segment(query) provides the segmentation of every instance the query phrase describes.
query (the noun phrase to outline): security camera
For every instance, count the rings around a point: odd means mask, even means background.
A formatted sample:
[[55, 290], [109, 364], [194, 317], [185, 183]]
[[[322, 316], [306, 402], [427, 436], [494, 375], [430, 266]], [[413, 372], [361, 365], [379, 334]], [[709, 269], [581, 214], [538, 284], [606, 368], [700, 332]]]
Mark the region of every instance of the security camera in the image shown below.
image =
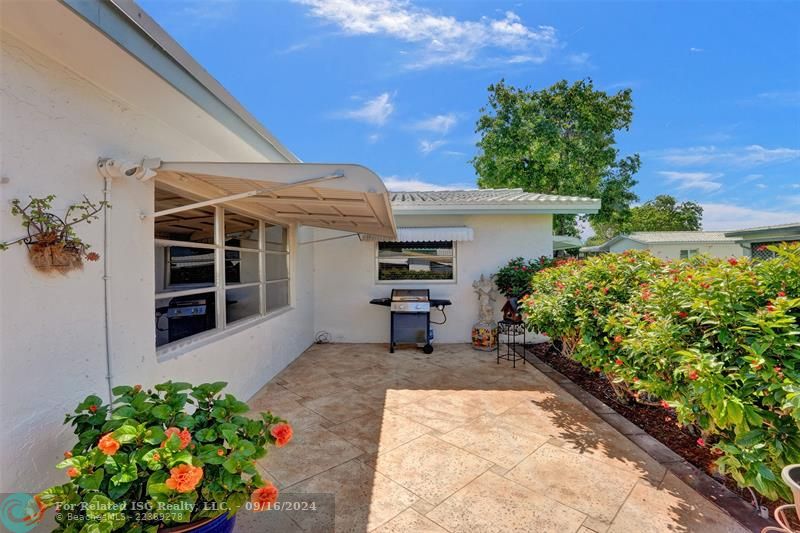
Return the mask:
[[134, 178], [140, 181], [146, 181], [155, 176], [154, 168], [160, 167], [160, 160], [154, 159], [144, 159], [139, 162], [101, 158], [97, 162], [98, 171], [105, 177], [116, 179], [125, 178]]

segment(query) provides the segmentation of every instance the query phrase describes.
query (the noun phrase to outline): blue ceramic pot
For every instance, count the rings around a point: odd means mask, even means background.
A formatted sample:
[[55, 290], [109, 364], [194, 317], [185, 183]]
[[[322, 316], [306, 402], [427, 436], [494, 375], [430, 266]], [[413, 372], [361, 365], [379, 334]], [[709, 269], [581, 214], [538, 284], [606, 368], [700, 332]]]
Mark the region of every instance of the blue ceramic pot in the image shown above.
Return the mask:
[[232, 533], [235, 525], [235, 516], [230, 516], [226, 513], [215, 518], [204, 520], [194, 523], [159, 530], [159, 533]]
[[235, 525], [235, 515], [230, 516], [226, 513], [194, 529], [188, 530], [194, 533], [232, 533]]

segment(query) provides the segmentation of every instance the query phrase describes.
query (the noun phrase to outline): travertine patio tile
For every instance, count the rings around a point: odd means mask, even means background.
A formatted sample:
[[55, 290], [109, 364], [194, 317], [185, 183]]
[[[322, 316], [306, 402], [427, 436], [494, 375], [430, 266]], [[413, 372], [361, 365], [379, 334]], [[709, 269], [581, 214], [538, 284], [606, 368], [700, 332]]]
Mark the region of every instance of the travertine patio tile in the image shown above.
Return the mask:
[[637, 484], [614, 520], [608, 532], [625, 533], [640, 529], [646, 524], [647, 532], [658, 533], [686, 532], [707, 533], [743, 533], [747, 531], [714, 505], [678, 479], [672, 473], [667, 473], [663, 482], [659, 488], [643, 482]]
[[246, 415], [250, 417], [260, 418], [259, 412], [264, 411], [268, 411], [290, 422], [295, 430], [305, 428], [309, 426], [323, 424], [325, 419], [313, 411], [303, 406], [298, 402], [294, 400], [283, 400], [279, 402], [264, 402], [259, 400], [249, 402], [252, 408], [251, 412]]
[[403, 416], [387, 411], [381, 413], [371, 413], [334, 426], [329, 429], [349, 442], [357, 446], [367, 453], [378, 454], [385, 453], [432, 430]]
[[545, 495], [604, 522], [610, 523], [623, 503], [638, 479], [636, 475], [546, 443], [535, 452], [506, 474], [507, 478], [516, 481], [540, 494]]
[[431, 503], [437, 504], [490, 468], [493, 464], [432, 436], [424, 435], [376, 458], [376, 469]]
[[348, 461], [362, 454], [361, 450], [335, 434], [323, 428], [316, 426], [311, 426], [302, 430], [296, 431], [290, 444], [278, 450], [274, 449], [264, 458], [259, 461], [259, 465], [278, 481], [279, 488], [287, 487], [312, 476]]
[[378, 533], [449, 533], [445, 529], [425, 517], [413, 509], [409, 508], [373, 532]]
[[473, 402], [466, 398], [437, 394], [426, 397], [419, 401], [402, 405], [393, 410], [397, 413], [407, 417], [436, 430], [443, 432], [447, 432], [485, 413], [479, 403]]
[[518, 426], [507, 421], [493, 416], [485, 415], [472, 421], [441, 436], [441, 439], [486, 459], [506, 469], [512, 468], [546, 442], [548, 438], [524, 426]]
[[[602, 419], [596, 415], [533, 365], [496, 365], [494, 354], [474, 351], [467, 345], [438, 345], [430, 356], [409, 348], [389, 354], [386, 345], [331, 344], [313, 346], [250, 400], [251, 417], [266, 409], [290, 421], [295, 429], [294, 441], [259, 461], [257, 467], [287, 495], [295, 490], [336, 494], [337, 531], [484, 532], [500, 531], [604, 533], [608, 531], [744, 532], [734, 520], [682, 482]], [[280, 530], [293, 531], [297, 522], [312, 530], [324, 526], [325, 516], [296, 514], [289, 521], [280, 516]]]
[[[335, 500], [335, 532], [364, 532], [369, 531], [389, 521], [417, 500], [416, 496], [398, 484], [359, 461], [354, 459], [302, 482], [290, 488], [289, 492], [334, 494]], [[325, 522], [324, 517], [301, 511], [290, 513], [292, 518], [307, 531], [318, 531]]]
[[360, 392], [354, 389], [349, 388], [332, 395], [325, 396], [311, 400], [301, 402], [303, 406], [317, 413], [327, 419], [335, 423], [339, 423], [368, 414], [373, 413], [376, 408], [382, 408], [375, 399], [366, 397]]
[[284, 386], [292, 392], [301, 396], [305, 399], [314, 399], [338, 393], [347, 390], [354, 390], [352, 386], [343, 380], [334, 377], [327, 374], [311, 377], [306, 380], [294, 382], [287, 382]]
[[585, 518], [584, 514], [525, 488], [491, 472], [487, 472], [449, 498], [425, 516], [454, 533], [501, 533], [518, 532], [555, 533], [574, 532], [580, 527]]

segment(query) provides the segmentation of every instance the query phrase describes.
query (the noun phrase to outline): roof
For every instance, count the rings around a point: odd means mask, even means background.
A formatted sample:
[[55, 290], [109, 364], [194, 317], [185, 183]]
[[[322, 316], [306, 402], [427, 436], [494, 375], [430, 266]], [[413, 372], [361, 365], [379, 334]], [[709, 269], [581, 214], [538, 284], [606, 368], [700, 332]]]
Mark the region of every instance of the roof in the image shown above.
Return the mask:
[[786, 224], [756, 227], [726, 232], [725, 235], [731, 237], [755, 237], [781, 235], [795, 235], [800, 234], [800, 222], [796, 222]]
[[228, 127], [241, 132], [247, 131], [246, 135], [240, 135], [245, 141], [266, 143], [285, 160], [295, 162], [300, 161], [228, 91], [214, 78], [150, 16], [132, 0], [110, 0], [103, 2], [87, 2], [80, 0], [61, 0], [62, 3], [117, 45], [200, 107]]
[[628, 235], [623, 236], [635, 241], [646, 244], [686, 243], [729, 243], [736, 242], [736, 240], [726, 236], [725, 232], [695, 231], [665, 231], [663, 232], [633, 232]]
[[633, 232], [616, 236], [604, 243], [593, 247], [584, 247], [579, 251], [588, 252], [596, 252], [609, 251], [612, 246], [626, 239], [646, 245], [661, 244], [729, 244], [738, 243], [738, 239], [727, 237], [725, 232], [683, 231], [665, 231], [661, 232]]
[[600, 200], [583, 197], [552, 195], [528, 192], [518, 189], [480, 189], [474, 190], [418, 191], [401, 191], [389, 192], [393, 210], [398, 214], [462, 214], [480, 212], [485, 214], [524, 213], [577, 214], [596, 214], [600, 208]]

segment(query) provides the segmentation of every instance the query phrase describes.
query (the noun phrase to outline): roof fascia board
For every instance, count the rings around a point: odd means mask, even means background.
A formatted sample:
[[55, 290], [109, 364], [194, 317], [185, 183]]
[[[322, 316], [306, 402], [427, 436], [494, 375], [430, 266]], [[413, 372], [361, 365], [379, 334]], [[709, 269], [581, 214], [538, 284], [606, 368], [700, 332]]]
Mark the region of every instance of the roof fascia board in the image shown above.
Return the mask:
[[770, 230], [744, 231], [736, 232], [726, 232], [726, 236], [739, 240], [752, 241], [756, 240], [791, 239], [795, 240], [800, 238], [800, 230]]
[[151, 18], [131, 0], [58, 0], [130, 55], [205, 111], [268, 159], [298, 162], [298, 158], [284, 146], [262, 125], [251, 115], [212, 77]]

